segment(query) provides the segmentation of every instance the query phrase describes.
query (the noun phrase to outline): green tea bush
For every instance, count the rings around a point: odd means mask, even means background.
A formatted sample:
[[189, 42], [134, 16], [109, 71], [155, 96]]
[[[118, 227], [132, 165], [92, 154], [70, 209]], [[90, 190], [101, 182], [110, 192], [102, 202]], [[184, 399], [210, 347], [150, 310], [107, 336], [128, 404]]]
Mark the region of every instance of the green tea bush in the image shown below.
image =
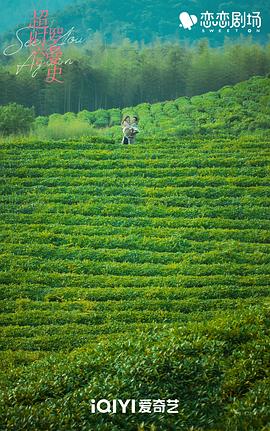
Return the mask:
[[94, 125], [97, 127], [107, 127], [109, 124], [109, 113], [105, 110], [99, 110], [95, 112], [95, 120]]
[[63, 115], [63, 119], [68, 123], [73, 121], [76, 120], [76, 114], [72, 112], [68, 112]]
[[[119, 335], [109, 342], [105, 340], [92, 347], [86, 346], [67, 355], [59, 354], [40, 360], [21, 373], [20, 381], [11, 390], [7, 389], [2, 393], [1, 402], [5, 404], [5, 410], [2, 416], [2, 424], [10, 429], [26, 427], [30, 430], [45, 427], [63, 429], [136, 430], [141, 423], [143, 428], [155, 426], [157, 430], [166, 430], [194, 428], [227, 430], [232, 429], [241, 430], [252, 424], [253, 429], [262, 429], [269, 424], [269, 399], [267, 385], [269, 378], [269, 313], [255, 307], [245, 311], [243, 309], [203, 323], [188, 323], [184, 326], [155, 326], [146, 333], [138, 328], [126, 341]], [[179, 399], [178, 414], [120, 414], [92, 414], [90, 408], [91, 400], [108, 399], [158, 399], [160, 395], [164, 399]], [[250, 413], [250, 407], [256, 405], [257, 409]]]
[[95, 120], [96, 120], [95, 113], [87, 111], [88, 110], [82, 110], [84, 111], [80, 111], [77, 115], [77, 117], [79, 120], [87, 122], [89, 124], [94, 124]]
[[117, 125], [118, 127], [121, 122], [121, 110], [119, 109], [111, 109], [107, 111], [109, 115], [110, 119], [109, 124], [110, 127]]
[[[155, 104], [143, 103], [135, 107], [130, 107], [122, 109], [99, 110], [94, 112], [82, 111], [77, 114], [67, 113], [62, 116], [58, 114], [51, 115], [48, 128], [52, 128], [55, 120], [61, 121], [61, 117], [69, 123], [73, 121], [76, 132], [70, 135], [74, 137], [87, 135], [90, 131], [82, 125], [82, 121], [93, 126], [105, 137], [113, 138], [117, 142], [121, 142], [122, 132], [120, 127], [122, 118], [127, 115], [134, 116], [139, 116], [142, 132], [138, 136], [138, 142], [153, 136], [163, 139], [167, 137], [177, 137], [188, 136], [191, 129], [193, 135], [222, 136], [237, 136], [241, 134], [253, 133], [258, 131], [267, 135], [268, 126], [267, 117], [269, 113], [269, 102], [268, 98], [270, 78], [254, 77], [233, 87], [227, 86], [216, 92], [211, 92], [190, 98], [182, 97], [175, 100]], [[35, 123], [33, 134], [37, 131], [39, 138], [43, 132], [46, 137], [55, 137], [58, 133], [51, 131], [46, 132], [47, 122], [40, 117]], [[59, 136], [66, 137], [66, 133], [62, 132]], [[75, 120], [80, 120], [80, 126]]]
[[[0, 430], [65, 430], [135, 431], [216, 430], [220, 431], [267, 430], [269, 426], [269, 253], [270, 249], [269, 190], [269, 137], [256, 127], [252, 136], [237, 136], [263, 113], [257, 109], [260, 99], [267, 96], [268, 82], [256, 79], [239, 90], [239, 100], [229, 107], [219, 105], [215, 116], [210, 101], [215, 95], [200, 96], [193, 105], [188, 98], [178, 103], [178, 115], [171, 115], [176, 108], [172, 102], [140, 107], [142, 133], [135, 146], [120, 145], [122, 131], [119, 125], [97, 128], [91, 124], [96, 118], [96, 113], [81, 112], [76, 116], [51, 115], [48, 123], [38, 120], [39, 127], [59, 139], [9, 137], [1, 140], [0, 252], [1, 360]], [[179, 399], [179, 414], [92, 414], [90, 410], [91, 399], [114, 398]], [[257, 96], [249, 106], [247, 95], [256, 90]], [[106, 119], [110, 121], [121, 111], [113, 110]], [[69, 138], [77, 132], [80, 138]]]
[[36, 117], [33, 125], [34, 129], [36, 128], [48, 126], [49, 121], [49, 117], [39, 116], [37, 117]]

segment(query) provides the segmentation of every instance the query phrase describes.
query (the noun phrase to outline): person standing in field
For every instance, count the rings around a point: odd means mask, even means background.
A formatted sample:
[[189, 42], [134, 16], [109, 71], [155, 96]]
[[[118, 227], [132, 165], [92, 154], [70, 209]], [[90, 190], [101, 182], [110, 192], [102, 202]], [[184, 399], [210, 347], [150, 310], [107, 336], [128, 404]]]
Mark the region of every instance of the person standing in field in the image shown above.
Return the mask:
[[127, 116], [123, 118], [121, 125], [123, 133], [122, 145], [123, 144], [129, 144], [130, 142], [131, 131], [130, 116]]
[[137, 133], [139, 133], [138, 121], [138, 117], [136, 116], [134, 116], [132, 120], [131, 127], [131, 132], [130, 143], [133, 144], [135, 143]]

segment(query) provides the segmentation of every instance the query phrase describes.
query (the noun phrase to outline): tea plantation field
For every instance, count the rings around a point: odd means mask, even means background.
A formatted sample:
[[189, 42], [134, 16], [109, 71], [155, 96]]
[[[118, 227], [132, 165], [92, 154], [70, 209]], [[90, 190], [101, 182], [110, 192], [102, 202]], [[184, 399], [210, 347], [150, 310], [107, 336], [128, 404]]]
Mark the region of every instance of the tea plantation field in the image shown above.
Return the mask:
[[[269, 144], [267, 138], [242, 138], [236, 139], [148, 139], [133, 146], [123, 146], [108, 140], [88, 139], [60, 141], [7, 140], [1, 144], [1, 330], [1, 430], [106, 431], [169, 430], [270, 430], [270, 350], [269, 251], [270, 247]], [[179, 399], [179, 413], [94, 414], [90, 413], [90, 401], [102, 399]]]
[[119, 125], [123, 117], [127, 115], [135, 115], [139, 117], [139, 124], [142, 131], [138, 136], [138, 140], [144, 140], [145, 136], [153, 135], [159, 140], [165, 137], [176, 138], [193, 138], [198, 135], [203, 136], [216, 137], [226, 136], [237, 137], [243, 134], [263, 133], [268, 134], [270, 113], [270, 74], [266, 76], [255, 76], [246, 81], [241, 82], [233, 86], [226, 86], [215, 92], [211, 92], [191, 97], [181, 97], [175, 100], [152, 104], [148, 103], [143, 103], [139, 105], [122, 109], [117, 108], [108, 110], [102, 109], [92, 112], [84, 110], [78, 113], [68, 112], [63, 115], [59, 114], [53, 114], [47, 117], [37, 117], [33, 126], [33, 133], [37, 136], [50, 139], [75, 138], [87, 135], [95, 135], [99, 133], [115, 140], [121, 140], [121, 129]]

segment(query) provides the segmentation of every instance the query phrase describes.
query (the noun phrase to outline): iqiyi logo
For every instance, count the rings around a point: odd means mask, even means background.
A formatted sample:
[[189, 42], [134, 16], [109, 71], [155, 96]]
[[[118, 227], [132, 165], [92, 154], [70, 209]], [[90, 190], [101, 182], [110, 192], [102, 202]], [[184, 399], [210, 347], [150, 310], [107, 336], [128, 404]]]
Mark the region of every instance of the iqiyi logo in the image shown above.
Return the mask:
[[179, 18], [181, 23], [179, 26], [179, 27], [183, 27], [185, 29], [191, 30], [192, 26], [196, 24], [198, 22], [198, 18], [194, 15], [190, 15], [190, 14], [186, 12], [182, 12], [181, 14], [180, 12]]

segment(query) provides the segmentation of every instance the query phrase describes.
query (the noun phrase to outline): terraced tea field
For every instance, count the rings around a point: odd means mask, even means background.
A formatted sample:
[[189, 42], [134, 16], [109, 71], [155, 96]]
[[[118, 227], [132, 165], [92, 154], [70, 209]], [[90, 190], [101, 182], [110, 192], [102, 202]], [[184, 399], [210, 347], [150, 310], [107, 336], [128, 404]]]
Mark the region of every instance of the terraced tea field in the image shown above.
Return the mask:
[[[2, 400], [5, 404], [1, 430], [137, 430], [140, 423], [144, 422], [140, 429], [163, 430], [193, 429], [240, 430], [262, 429], [270, 421], [266, 388], [268, 363], [267, 336], [269, 325], [269, 204], [269, 140], [257, 138], [235, 139], [161, 141], [149, 140], [141, 144], [126, 147], [108, 142], [72, 141], [40, 142], [19, 140], [2, 143], [1, 158], [2, 193], [1, 198], [1, 318]], [[176, 397], [183, 401], [179, 417], [162, 415], [91, 416], [89, 412], [90, 398], [144, 398]], [[196, 393], [196, 377], [201, 379]], [[257, 403], [257, 413], [250, 407]], [[254, 402], [249, 405], [246, 396]]]

